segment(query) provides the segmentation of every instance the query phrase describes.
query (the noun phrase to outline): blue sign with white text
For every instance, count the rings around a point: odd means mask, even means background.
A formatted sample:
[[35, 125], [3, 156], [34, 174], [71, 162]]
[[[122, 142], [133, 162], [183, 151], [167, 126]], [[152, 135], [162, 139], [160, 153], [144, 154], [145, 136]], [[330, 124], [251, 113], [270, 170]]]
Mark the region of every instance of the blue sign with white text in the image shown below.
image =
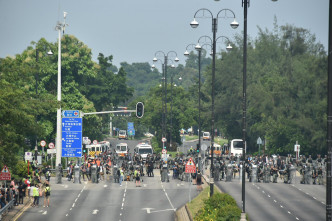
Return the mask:
[[82, 118], [62, 118], [62, 157], [82, 157]]
[[132, 122], [128, 122], [127, 125], [127, 134], [130, 136], [135, 136], [135, 134], [134, 123]]
[[79, 114], [79, 110], [63, 110], [62, 112], [62, 116], [65, 118], [67, 118], [80, 117]]

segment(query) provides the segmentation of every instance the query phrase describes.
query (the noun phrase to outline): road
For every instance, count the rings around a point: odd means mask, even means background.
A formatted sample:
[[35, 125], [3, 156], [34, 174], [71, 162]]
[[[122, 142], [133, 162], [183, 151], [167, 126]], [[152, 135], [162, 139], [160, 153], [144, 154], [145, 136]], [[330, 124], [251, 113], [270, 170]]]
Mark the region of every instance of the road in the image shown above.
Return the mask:
[[[299, 174], [294, 180], [293, 184], [284, 184], [282, 180], [278, 177], [278, 183], [253, 183], [246, 181], [246, 195], [245, 200], [246, 212], [248, 215], [250, 220], [254, 221], [293, 220], [318, 220], [325, 220], [326, 208], [325, 209], [326, 195], [326, 185], [308, 185], [300, 184]], [[238, 206], [242, 209], [242, 181], [238, 177], [230, 182], [221, 181], [217, 181], [216, 185], [224, 192], [232, 195], [237, 202]], [[185, 142], [183, 146], [183, 151], [189, 150], [190, 146], [196, 147], [197, 140], [193, 141]], [[205, 141], [204, 143], [209, 146], [209, 142]]]
[[[155, 177], [143, 177], [142, 187], [135, 187], [135, 183], [127, 181], [120, 187], [118, 183], [114, 183], [112, 179], [95, 184], [88, 182], [82, 182], [82, 184], [75, 184], [64, 179], [62, 184], [55, 184], [55, 179], [51, 178], [51, 189], [52, 187], [50, 207], [46, 208], [42, 207], [43, 204], [41, 200], [39, 208], [28, 208], [18, 220], [27, 221], [41, 221], [48, 220], [52, 221], [67, 220], [75, 220], [79, 221], [92, 220], [103, 220], [107, 221], [114, 220], [152, 220], [165, 221], [174, 220], [174, 211], [189, 201], [189, 192], [191, 198], [195, 197], [198, 193], [195, 186], [188, 183], [170, 178], [170, 182], [161, 182], [159, 170], [155, 169], [154, 171]], [[124, 141], [112, 140], [112, 146], [115, 147], [114, 143], [123, 142], [127, 142], [132, 152], [137, 141]]]

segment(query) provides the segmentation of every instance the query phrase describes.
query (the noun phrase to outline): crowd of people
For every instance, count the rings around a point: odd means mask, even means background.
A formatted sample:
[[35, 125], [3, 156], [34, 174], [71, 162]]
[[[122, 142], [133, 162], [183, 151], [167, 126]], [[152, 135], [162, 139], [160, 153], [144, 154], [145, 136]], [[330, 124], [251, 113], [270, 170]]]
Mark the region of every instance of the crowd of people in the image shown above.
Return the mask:
[[3, 208], [7, 204], [13, 200], [13, 205], [18, 206], [19, 204], [23, 204], [28, 200], [32, 202], [31, 207], [39, 207], [40, 203], [40, 198], [44, 198], [43, 207], [49, 207], [50, 203], [51, 188], [49, 183], [50, 177], [50, 172], [48, 166], [44, 171], [45, 180], [41, 176], [42, 172], [39, 168], [35, 168], [29, 175], [20, 180], [11, 179], [10, 185], [3, 184], [0, 191], [0, 208]]

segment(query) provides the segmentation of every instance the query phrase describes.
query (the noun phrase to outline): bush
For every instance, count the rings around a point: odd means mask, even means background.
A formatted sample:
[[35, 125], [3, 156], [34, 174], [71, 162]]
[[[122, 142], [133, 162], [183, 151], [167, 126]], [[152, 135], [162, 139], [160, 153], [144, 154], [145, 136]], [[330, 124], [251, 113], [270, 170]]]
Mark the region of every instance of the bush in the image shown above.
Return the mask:
[[219, 193], [215, 193], [213, 196], [205, 200], [204, 201], [204, 207], [198, 211], [198, 212], [194, 218], [194, 220], [205, 221], [228, 221], [239, 220], [241, 217], [241, 209], [237, 207], [236, 202], [229, 194]]

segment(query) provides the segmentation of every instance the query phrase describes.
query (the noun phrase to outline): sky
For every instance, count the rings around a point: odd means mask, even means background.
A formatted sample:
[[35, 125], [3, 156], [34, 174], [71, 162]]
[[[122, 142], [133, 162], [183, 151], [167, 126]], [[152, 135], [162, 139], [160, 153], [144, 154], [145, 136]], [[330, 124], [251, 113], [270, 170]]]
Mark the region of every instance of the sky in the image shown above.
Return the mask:
[[[230, 9], [235, 13], [236, 19], [240, 25], [235, 31], [229, 25], [232, 19], [219, 19], [217, 36], [226, 36], [232, 40], [235, 34], [241, 34], [243, 30], [243, 15], [242, 0], [169, 0], [165, 1], [155, 0], [29, 0], [0, 0], [0, 57], [13, 56], [21, 53], [29, 46], [32, 41], [37, 41], [43, 37], [49, 42], [57, 42], [58, 33], [55, 29], [56, 21], [63, 21], [63, 11], [68, 13], [66, 23], [70, 26], [66, 27], [66, 34], [73, 35], [93, 50], [93, 60], [97, 60], [98, 53], [102, 53], [106, 56], [113, 55], [113, 64], [119, 67], [121, 62], [133, 63], [140, 62], [149, 62], [152, 66], [152, 60], [156, 52], [161, 50], [165, 53], [172, 51], [176, 52], [181, 63], [186, 59], [183, 55], [187, 44], [196, 43], [199, 38], [204, 35], [212, 36], [211, 19], [197, 19], [200, 25], [194, 30], [190, 25], [196, 11], [202, 8], [209, 9], [215, 17], [221, 9]], [[317, 41], [323, 44], [326, 51], [328, 46], [328, 18], [329, 0], [280, 0], [273, 2], [269, 0], [250, 0], [250, 6], [248, 10], [248, 36], [255, 38], [258, 32], [258, 27], [272, 31], [275, 17], [279, 26], [288, 24], [307, 29], [317, 37]]]

